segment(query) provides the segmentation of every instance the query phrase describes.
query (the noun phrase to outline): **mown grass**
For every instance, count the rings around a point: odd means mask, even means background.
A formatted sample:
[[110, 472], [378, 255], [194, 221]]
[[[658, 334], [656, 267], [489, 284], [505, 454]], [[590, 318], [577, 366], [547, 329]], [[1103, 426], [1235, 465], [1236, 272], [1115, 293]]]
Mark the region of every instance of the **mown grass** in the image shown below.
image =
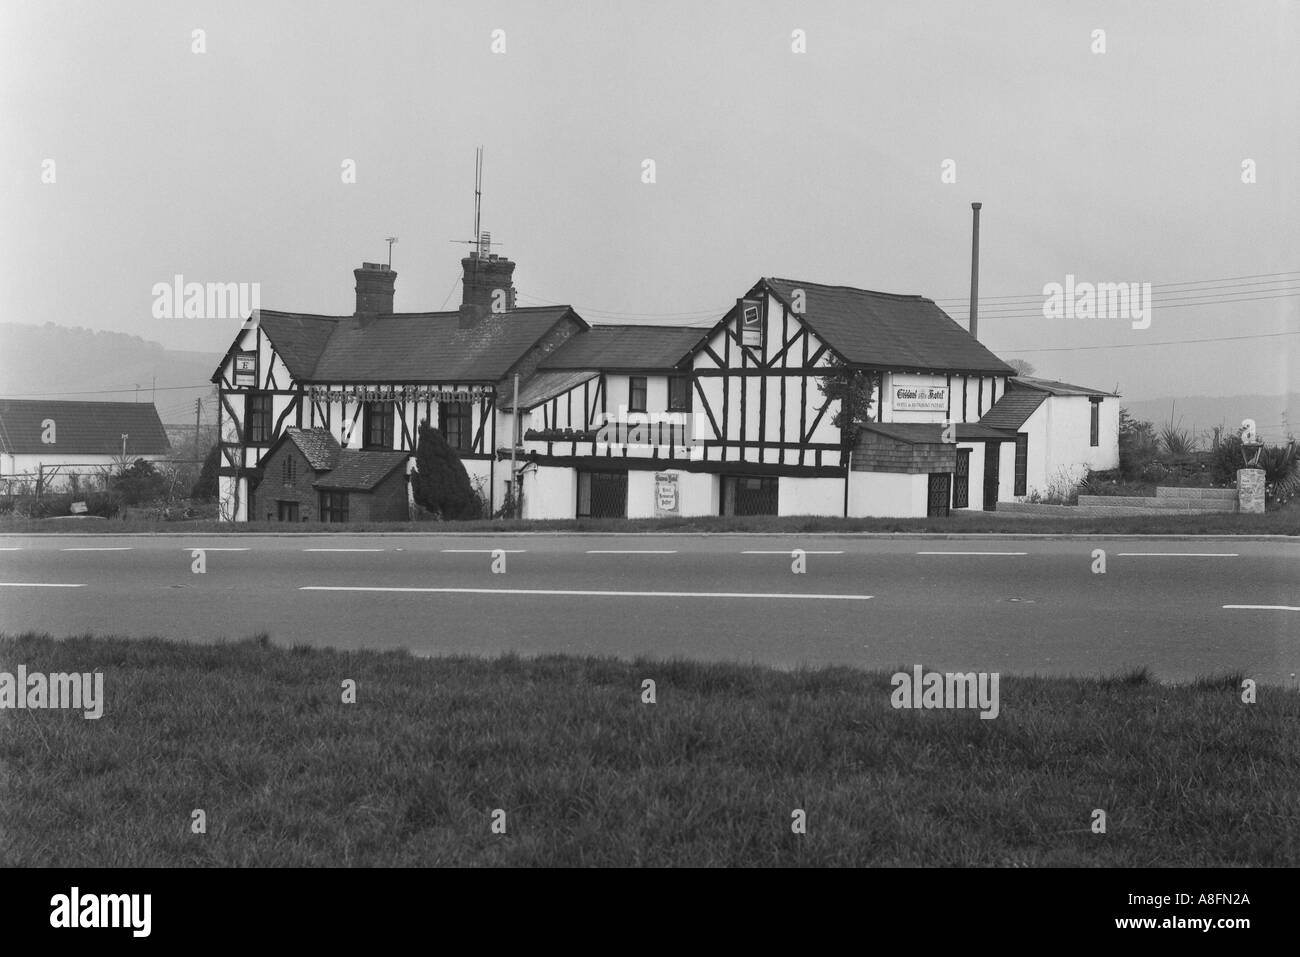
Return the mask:
[[[1129, 865], [1294, 865], [1299, 863], [1300, 694], [1266, 687], [1252, 706], [1222, 677], [1178, 687], [1160, 685], [1144, 670], [1114, 681], [1004, 678], [998, 719], [981, 721], [976, 712], [893, 710], [888, 675], [841, 668], [787, 672], [739, 665], [567, 658], [429, 659], [387, 653], [281, 648], [263, 640], [204, 647], [153, 639], [0, 637], [0, 671], [104, 671], [106, 706], [100, 721], [61, 711], [0, 711], [0, 866], [557, 865]], [[207, 834], [191, 834], [191, 811], [206, 811]], [[341, 682], [357, 681], [357, 703], [341, 704]], [[656, 681], [657, 704], [641, 702], [643, 679]], [[506, 834], [491, 833], [491, 812], [506, 811]], [[790, 830], [795, 808], [807, 812], [807, 834]], [[1097, 807], [1108, 814], [1105, 835], [1089, 829]]]
[[716, 516], [662, 519], [488, 520], [436, 522], [363, 522], [344, 524], [255, 522], [112, 520], [34, 520], [10, 517], [0, 520], [0, 535], [38, 532], [112, 534], [127, 532], [264, 533], [450, 532], [469, 533], [552, 532], [705, 532], [796, 533], [849, 532], [888, 533], [1130, 534], [1157, 535], [1191, 534], [1300, 535], [1300, 508], [1286, 508], [1259, 515], [1210, 512], [1203, 515], [1152, 515], [1121, 517], [1086, 517], [1024, 516], [979, 511], [942, 518], [844, 518], [809, 516]]

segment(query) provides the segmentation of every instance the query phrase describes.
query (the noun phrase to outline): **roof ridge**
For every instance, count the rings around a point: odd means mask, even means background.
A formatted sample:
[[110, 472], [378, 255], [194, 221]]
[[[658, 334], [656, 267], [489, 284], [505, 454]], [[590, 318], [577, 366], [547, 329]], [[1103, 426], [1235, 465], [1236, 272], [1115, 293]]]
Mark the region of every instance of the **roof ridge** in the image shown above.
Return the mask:
[[881, 296], [886, 296], [892, 298], [934, 302], [932, 298], [919, 294], [906, 294], [889, 292], [839, 284], [819, 283], [772, 276], [773, 277], [765, 277], [766, 281], [785, 283], [800, 286], [815, 286], [828, 289], [835, 289]]

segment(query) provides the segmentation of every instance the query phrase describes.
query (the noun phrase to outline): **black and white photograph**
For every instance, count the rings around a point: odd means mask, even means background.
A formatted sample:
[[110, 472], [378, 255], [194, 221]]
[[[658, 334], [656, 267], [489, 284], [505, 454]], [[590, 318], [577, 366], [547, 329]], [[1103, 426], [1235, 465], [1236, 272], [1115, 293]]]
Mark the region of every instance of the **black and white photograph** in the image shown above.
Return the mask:
[[6, 915], [50, 939], [198, 941], [177, 888], [281, 888], [283, 868], [346, 893], [405, 883], [388, 869], [852, 869], [900, 915], [923, 920], [936, 902], [910, 890], [935, 879], [1008, 928], [1038, 919], [1111, 938], [1172, 929], [1234, 947], [1280, 918], [1248, 881], [1300, 865], [1300, 195], [1300, 5], [1290, 0], [753, 2], [0, 0], [0, 880], [29, 894]]

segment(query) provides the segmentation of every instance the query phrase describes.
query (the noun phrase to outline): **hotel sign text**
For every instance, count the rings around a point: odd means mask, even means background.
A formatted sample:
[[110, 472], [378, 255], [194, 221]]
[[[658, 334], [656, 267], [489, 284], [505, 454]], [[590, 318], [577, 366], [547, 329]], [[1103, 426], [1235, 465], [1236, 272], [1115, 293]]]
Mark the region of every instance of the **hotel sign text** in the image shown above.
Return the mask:
[[488, 398], [493, 394], [491, 389], [479, 386], [456, 389], [433, 386], [357, 386], [334, 388], [323, 386], [308, 386], [307, 393], [312, 400], [336, 403], [390, 401], [410, 401], [469, 402]]
[[896, 411], [932, 411], [945, 412], [948, 406], [948, 386], [929, 387], [907, 386], [894, 386], [892, 408]]

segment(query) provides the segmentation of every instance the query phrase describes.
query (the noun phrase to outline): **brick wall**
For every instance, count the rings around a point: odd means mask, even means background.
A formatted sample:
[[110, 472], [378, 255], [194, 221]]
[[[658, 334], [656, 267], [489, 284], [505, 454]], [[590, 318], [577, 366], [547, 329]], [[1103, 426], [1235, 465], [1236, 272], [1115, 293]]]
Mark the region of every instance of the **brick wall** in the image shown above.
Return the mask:
[[[293, 441], [284, 441], [262, 464], [264, 478], [253, 493], [253, 499], [249, 514], [251, 520], [258, 521], [268, 520], [275, 521], [278, 513], [277, 501], [294, 501], [299, 503], [299, 521], [316, 521], [318, 514], [318, 492], [311, 486], [317, 476]], [[294, 462], [294, 480], [292, 485], [284, 485], [284, 463], [287, 459]]]

